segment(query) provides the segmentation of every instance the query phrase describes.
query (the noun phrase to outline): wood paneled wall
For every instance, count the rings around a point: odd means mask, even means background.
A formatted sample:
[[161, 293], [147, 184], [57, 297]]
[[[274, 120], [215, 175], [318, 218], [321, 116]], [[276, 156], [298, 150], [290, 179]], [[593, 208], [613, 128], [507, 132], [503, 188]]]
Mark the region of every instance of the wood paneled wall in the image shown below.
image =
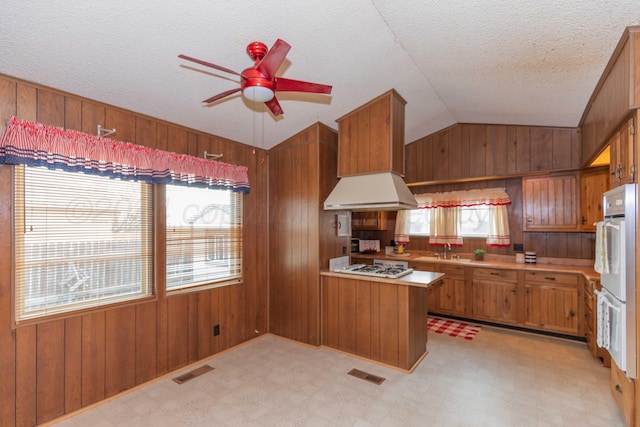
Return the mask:
[[329, 258], [342, 255], [342, 248], [348, 246], [348, 237], [336, 237], [335, 212], [323, 211], [323, 202], [337, 182], [337, 133], [319, 122], [293, 136], [270, 150], [269, 202], [270, 206], [269, 234], [269, 313], [270, 332], [292, 339], [314, 345], [320, 345], [320, 268], [328, 268]]
[[[414, 194], [496, 187], [505, 188], [512, 202], [507, 208], [509, 217], [509, 224], [512, 243], [510, 247], [485, 247], [485, 239], [477, 238], [465, 238], [463, 246], [454, 248], [454, 252], [469, 253], [478, 248], [486, 249], [489, 254], [506, 255], [514, 255], [513, 243], [523, 243], [525, 251], [537, 251], [537, 256], [542, 257], [593, 259], [595, 251], [595, 233], [533, 232], [523, 232], [522, 203], [522, 178], [509, 178], [511, 179], [481, 181], [464, 183], [446, 184], [414, 187], [410, 188]], [[388, 218], [387, 231], [358, 231], [356, 237], [367, 239], [381, 239], [381, 245], [388, 245], [394, 234], [395, 216], [391, 215]], [[432, 251], [442, 252], [441, 248], [430, 246], [426, 237], [420, 238], [412, 237], [407, 249], [411, 250]]]
[[441, 182], [489, 177], [504, 177], [544, 171], [580, 169], [580, 136], [576, 128], [570, 128], [477, 124], [456, 124], [448, 128], [422, 138], [407, 145], [405, 149], [405, 179], [406, 183]]
[[580, 122], [580, 128], [582, 136], [582, 147], [581, 164], [588, 165], [606, 145], [611, 136], [624, 120], [630, 116], [631, 110], [640, 108], [640, 73], [636, 70], [640, 70], [640, 26], [628, 27], [623, 34], [589, 100]]
[[[267, 331], [267, 273], [268, 269], [267, 188], [268, 159], [264, 151], [215, 136], [201, 133], [100, 103], [0, 75], [0, 134], [4, 129], [9, 115], [95, 134], [98, 126], [118, 129], [113, 138], [159, 149], [199, 156], [205, 151], [224, 153], [224, 162], [248, 166], [251, 191], [244, 199], [244, 284], [168, 297], [163, 292], [164, 257], [163, 242], [164, 218], [161, 214], [157, 222], [156, 262], [157, 268], [157, 298], [150, 301], [92, 311], [40, 323], [12, 328], [11, 256], [12, 250], [12, 166], [0, 165], [0, 251], [6, 256], [0, 257], [0, 426], [32, 426], [64, 415], [226, 349]], [[213, 337], [212, 328], [216, 323], [221, 326], [221, 334]]]

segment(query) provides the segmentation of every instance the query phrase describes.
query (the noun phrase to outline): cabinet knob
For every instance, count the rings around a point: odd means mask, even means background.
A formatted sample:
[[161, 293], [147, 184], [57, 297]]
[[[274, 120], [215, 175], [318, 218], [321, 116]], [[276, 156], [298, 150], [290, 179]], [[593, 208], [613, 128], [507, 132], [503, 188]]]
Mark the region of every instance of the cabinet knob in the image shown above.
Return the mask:
[[622, 393], [622, 389], [620, 385], [618, 384], [616, 384], [615, 389], [617, 392]]

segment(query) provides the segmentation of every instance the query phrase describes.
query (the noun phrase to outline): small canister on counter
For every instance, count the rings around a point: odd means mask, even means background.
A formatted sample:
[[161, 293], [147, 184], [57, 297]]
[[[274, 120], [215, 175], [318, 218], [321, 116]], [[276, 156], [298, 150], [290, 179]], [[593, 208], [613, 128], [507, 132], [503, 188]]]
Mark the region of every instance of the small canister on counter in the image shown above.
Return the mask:
[[516, 263], [522, 264], [525, 263], [525, 254], [521, 252], [517, 252], [515, 258]]
[[536, 264], [537, 260], [537, 257], [536, 252], [532, 251], [527, 251], [524, 253], [524, 257], [525, 263], [530, 264]]

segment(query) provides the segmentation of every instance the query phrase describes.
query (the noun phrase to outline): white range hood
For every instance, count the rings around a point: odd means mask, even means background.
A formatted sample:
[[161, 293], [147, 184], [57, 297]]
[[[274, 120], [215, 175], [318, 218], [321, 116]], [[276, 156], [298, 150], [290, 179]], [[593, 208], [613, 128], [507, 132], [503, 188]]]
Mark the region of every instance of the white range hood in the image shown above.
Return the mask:
[[349, 210], [356, 211], [379, 210], [396, 210], [417, 209], [417, 201], [404, 182], [401, 176], [392, 172], [383, 172], [370, 174], [347, 176], [341, 178], [324, 203], [324, 210]]

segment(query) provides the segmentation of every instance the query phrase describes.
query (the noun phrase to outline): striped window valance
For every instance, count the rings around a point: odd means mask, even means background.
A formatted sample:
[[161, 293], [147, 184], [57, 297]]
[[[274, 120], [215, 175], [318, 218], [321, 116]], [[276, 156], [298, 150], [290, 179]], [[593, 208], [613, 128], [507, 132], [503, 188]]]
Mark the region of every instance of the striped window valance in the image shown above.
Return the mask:
[[457, 191], [419, 194], [415, 196], [419, 209], [442, 208], [467, 207], [485, 205], [491, 206], [510, 205], [511, 201], [504, 188], [486, 188], [482, 189], [477, 189], [462, 191]]
[[192, 156], [154, 149], [130, 143], [100, 137], [73, 130], [68, 130], [36, 122], [24, 121], [13, 116], [8, 119], [7, 126], [0, 140], [0, 163], [9, 164], [21, 164], [31, 166], [44, 166], [48, 168], [107, 176], [128, 180], [134, 180], [155, 183], [186, 185], [200, 187], [231, 190], [236, 192], [249, 193], [249, 187], [247, 167], [234, 165]]

